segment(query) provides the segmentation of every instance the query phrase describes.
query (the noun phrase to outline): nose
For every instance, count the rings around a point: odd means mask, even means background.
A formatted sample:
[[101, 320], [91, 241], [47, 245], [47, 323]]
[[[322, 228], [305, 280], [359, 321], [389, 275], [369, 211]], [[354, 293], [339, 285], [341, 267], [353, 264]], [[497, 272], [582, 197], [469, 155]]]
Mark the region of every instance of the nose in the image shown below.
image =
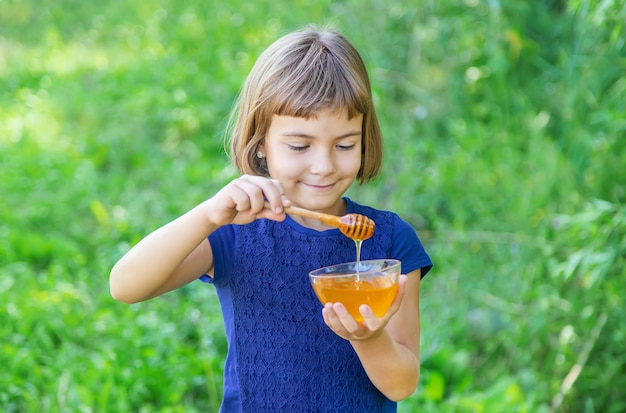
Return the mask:
[[312, 159], [310, 170], [312, 174], [325, 176], [334, 173], [336, 170], [335, 163], [332, 154], [325, 150], [320, 150], [315, 153]]

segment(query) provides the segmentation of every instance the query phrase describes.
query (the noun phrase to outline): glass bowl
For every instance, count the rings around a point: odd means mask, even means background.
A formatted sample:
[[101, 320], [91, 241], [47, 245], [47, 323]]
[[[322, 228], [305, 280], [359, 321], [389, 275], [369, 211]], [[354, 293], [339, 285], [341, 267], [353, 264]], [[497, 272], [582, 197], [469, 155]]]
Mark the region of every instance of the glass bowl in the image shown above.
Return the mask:
[[356, 262], [343, 263], [317, 269], [309, 273], [310, 282], [318, 298], [324, 306], [328, 302], [341, 302], [358, 322], [363, 322], [363, 317], [359, 311], [359, 307], [364, 304], [368, 305], [377, 317], [382, 317], [387, 313], [396, 295], [398, 288], [398, 281], [401, 271], [401, 262], [394, 259], [379, 259]]

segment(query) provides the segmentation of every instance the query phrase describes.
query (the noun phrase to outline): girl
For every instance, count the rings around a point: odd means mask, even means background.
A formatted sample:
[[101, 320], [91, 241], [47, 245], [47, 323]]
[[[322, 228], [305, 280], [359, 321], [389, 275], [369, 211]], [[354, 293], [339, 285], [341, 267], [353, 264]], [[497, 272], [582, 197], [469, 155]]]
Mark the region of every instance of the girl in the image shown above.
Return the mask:
[[[360, 55], [346, 38], [335, 32], [308, 28], [288, 34], [275, 42], [259, 58], [246, 81], [232, 118], [231, 157], [242, 174], [207, 200], [144, 238], [114, 265], [109, 279], [112, 297], [128, 304], [150, 299], [198, 279], [215, 285], [220, 301], [229, 348], [225, 364], [222, 412], [396, 412], [396, 402], [410, 396], [417, 387], [420, 369], [419, 346], [419, 281], [433, 265], [413, 229], [394, 213], [360, 205], [342, 195], [356, 179], [361, 184], [376, 177], [382, 161], [382, 138], [372, 100], [369, 79]], [[322, 309], [309, 283], [308, 273], [316, 268], [355, 260], [355, 243], [339, 232], [317, 221], [285, 214], [283, 208], [292, 205], [339, 216], [349, 213], [363, 214], [377, 223], [373, 238], [363, 241], [361, 259], [394, 258], [402, 261], [399, 291], [390, 311], [380, 319], [365, 304], [359, 309], [365, 320], [359, 324], [341, 303], [329, 303]]]

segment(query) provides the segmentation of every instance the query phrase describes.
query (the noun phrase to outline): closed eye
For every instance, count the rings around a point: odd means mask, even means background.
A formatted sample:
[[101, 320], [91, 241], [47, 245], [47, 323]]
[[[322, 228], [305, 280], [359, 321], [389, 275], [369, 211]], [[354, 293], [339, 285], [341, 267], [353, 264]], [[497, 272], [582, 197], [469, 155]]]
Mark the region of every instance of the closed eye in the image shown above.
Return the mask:
[[353, 145], [337, 145], [338, 150], [347, 151], [354, 149], [356, 146], [356, 144], [351, 144]]
[[306, 150], [310, 146], [306, 145], [302, 146], [288, 145], [289, 149], [296, 152], [301, 152]]

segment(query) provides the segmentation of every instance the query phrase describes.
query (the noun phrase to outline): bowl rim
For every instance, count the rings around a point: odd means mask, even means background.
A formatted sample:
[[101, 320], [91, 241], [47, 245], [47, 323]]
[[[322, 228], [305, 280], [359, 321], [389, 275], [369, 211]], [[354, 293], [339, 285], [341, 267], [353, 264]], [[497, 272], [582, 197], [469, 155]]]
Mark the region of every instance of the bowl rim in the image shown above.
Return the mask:
[[[355, 268], [358, 261], [352, 261], [350, 262], [340, 263], [318, 268], [309, 272], [309, 278], [312, 280], [316, 278], [341, 278], [355, 276], [357, 273]], [[385, 258], [380, 259], [362, 260], [358, 262], [359, 268], [364, 267], [368, 267], [363, 269], [359, 269], [359, 274], [365, 275], [370, 272], [383, 270], [387, 271], [396, 267], [399, 267], [397, 273], [401, 273], [401, 261], [397, 259]], [[333, 274], [331, 269], [343, 266], [350, 266], [351, 264], [352, 268], [348, 267], [347, 270], [352, 272]], [[370, 266], [375, 263], [383, 263], [377, 267]]]

